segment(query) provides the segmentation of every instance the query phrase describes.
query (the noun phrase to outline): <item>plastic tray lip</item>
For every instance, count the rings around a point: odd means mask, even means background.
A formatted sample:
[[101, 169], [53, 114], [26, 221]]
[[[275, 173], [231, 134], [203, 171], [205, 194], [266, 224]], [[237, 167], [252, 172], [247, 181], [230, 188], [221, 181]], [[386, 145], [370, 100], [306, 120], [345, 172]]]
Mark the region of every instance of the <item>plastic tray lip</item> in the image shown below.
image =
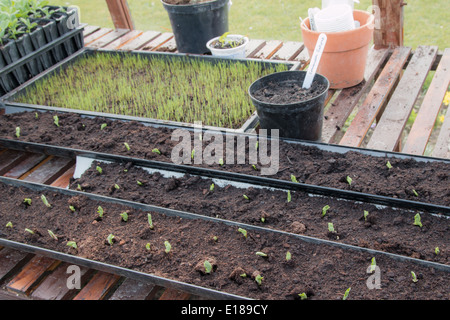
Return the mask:
[[[285, 61], [249, 58], [241, 59], [230, 59], [206, 55], [202, 55], [179, 53], [172, 53], [149, 51], [131, 50], [125, 51], [100, 48], [94, 48], [84, 47], [73, 54], [52, 66], [4, 95], [0, 97], [0, 101], [16, 104], [15, 102], [9, 100], [18, 95], [29, 86], [31, 86], [41, 79], [49, 76], [58, 71], [59, 68], [63, 68], [68, 66], [81, 56], [86, 55], [92, 55], [98, 53], [124, 55], [138, 55], [150, 57], [157, 57], [163, 59], [194, 59], [206, 61], [213, 63], [224, 61], [231, 63], [245, 63], [254, 62], [263, 65], [284, 65], [288, 66], [290, 71], [300, 69], [301, 63], [294, 61]], [[242, 125], [240, 128], [222, 128], [214, 126], [204, 126], [211, 130], [224, 130], [228, 132], [243, 132], [251, 130], [256, 123], [257, 116], [254, 112]], [[169, 120], [163, 120], [130, 116], [127, 118], [145, 119], [149, 122], [152, 122], [174, 126], [183, 127], [193, 127], [194, 123], [180, 122]], [[62, 112], [63, 110], [71, 112], [75, 112], [80, 110], [51, 106], [24, 104], [31, 107], [40, 108], [54, 108]], [[116, 116], [115, 114], [101, 113], [112, 117]], [[128, 116], [123, 116], [125, 120]]]
[[[193, 124], [178, 122], [131, 116], [119, 115], [114, 114], [63, 108], [6, 101], [0, 101], [0, 109], [4, 108], [7, 114], [29, 111], [56, 112], [78, 114], [83, 117], [99, 117], [112, 120], [127, 121], [135, 121], [147, 126], [160, 127], [164, 127], [170, 129], [180, 129], [208, 131], [215, 133], [230, 134], [251, 137], [257, 137], [257, 133], [248, 132], [241, 129], [231, 129], [219, 127], [207, 126], [203, 126], [197, 129]], [[302, 140], [280, 137], [279, 140], [288, 143], [319, 148], [321, 150], [340, 153], [353, 152], [357, 152], [364, 155], [385, 158], [411, 159], [420, 162], [441, 162], [450, 164], [450, 159], [444, 158], [439, 158], [422, 155], [407, 154], [402, 152], [388, 151], [358, 147], [353, 147], [322, 142]], [[254, 114], [248, 121], [255, 121], [258, 115]], [[269, 135], [267, 137], [268, 142], [272, 139]]]
[[232, 181], [293, 191], [300, 191], [340, 199], [363, 202], [370, 204], [388, 206], [395, 208], [401, 208], [406, 210], [423, 211], [450, 216], [450, 207], [447, 206], [395, 198], [340, 189], [294, 182], [280, 179], [257, 176], [247, 175], [239, 173], [198, 167], [191, 165], [177, 165], [169, 162], [165, 162], [97, 152], [28, 142], [17, 141], [8, 139], [0, 138], [0, 146], [10, 149], [28, 152], [42, 153], [48, 155], [74, 158], [77, 156], [120, 163], [132, 163], [139, 166], [205, 177]]
[[[373, 249], [342, 243], [335, 241], [317, 238], [264, 227], [218, 218], [201, 215], [194, 213], [155, 206], [155, 205], [144, 204], [127, 200], [73, 190], [56, 187], [37, 183], [33, 183], [6, 177], [0, 177], [0, 183], [11, 186], [20, 188], [21, 187], [36, 191], [57, 193], [68, 196], [83, 196], [93, 201], [98, 201], [127, 206], [137, 210], [155, 212], [169, 216], [200, 220], [214, 223], [223, 224], [237, 228], [241, 227], [247, 230], [281, 235], [290, 237], [300, 241], [317, 245], [324, 245], [354, 252], [361, 252], [377, 256], [384, 256], [398, 261], [409, 262], [435, 268], [442, 271], [450, 272], [450, 265], [405, 256]], [[0, 243], [6, 239], [0, 238]], [[24, 245], [25, 249], [29, 245]], [[79, 257], [72, 256], [74, 259]]]

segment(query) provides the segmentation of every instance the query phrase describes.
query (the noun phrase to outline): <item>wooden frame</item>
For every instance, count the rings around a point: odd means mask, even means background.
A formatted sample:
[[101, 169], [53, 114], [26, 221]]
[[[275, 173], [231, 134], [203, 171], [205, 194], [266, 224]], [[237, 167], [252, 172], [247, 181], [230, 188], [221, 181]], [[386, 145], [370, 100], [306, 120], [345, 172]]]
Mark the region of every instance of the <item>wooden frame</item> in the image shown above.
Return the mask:
[[106, 0], [111, 17], [114, 25], [116, 29], [123, 29], [134, 30], [134, 23], [133, 23], [127, 0]]

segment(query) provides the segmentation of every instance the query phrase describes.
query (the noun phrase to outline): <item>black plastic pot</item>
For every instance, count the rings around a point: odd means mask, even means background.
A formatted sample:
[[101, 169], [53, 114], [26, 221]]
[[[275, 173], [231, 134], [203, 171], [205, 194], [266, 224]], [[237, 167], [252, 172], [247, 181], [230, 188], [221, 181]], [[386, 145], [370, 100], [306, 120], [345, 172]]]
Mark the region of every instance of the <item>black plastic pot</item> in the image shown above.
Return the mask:
[[[2, 54], [6, 65], [10, 65], [17, 61], [21, 58], [15, 41], [10, 41], [5, 43], [1, 49]], [[12, 72], [12, 76], [9, 77], [9, 85], [14, 88], [19, 84], [24, 82], [27, 78], [26, 71], [25, 73], [24, 68], [18, 68]]]
[[[30, 34], [31, 41], [33, 46], [34, 50], [37, 50], [47, 44], [47, 42], [42, 26], [38, 25], [38, 27], [33, 31]], [[42, 68], [41, 72], [51, 67], [54, 63], [51, 58], [50, 55], [40, 55], [39, 58]]]
[[[16, 40], [16, 42], [17, 48], [21, 58], [25, 57], [33, 53], [34, 52], [34, 48], [30, 37], [28, 33], [24, 33], [20, 38]], [[31, 59], [26, 65], [25, 73], [26, 71], [27, 73], [27, 79], [32, 77], [38, 74], [43, 69], [38, 67], [38, 64], [36, 59]]]
[[214, 0], [209, 2], [203, 3], [183, 5], [170, 5], [161, 0], [164, 7], [168, 13], [175, 39], [178, 51], [181, 53], [204, 54], [210, 52], [206, 45], [209, 40], [215, 37], [219, 36], [228, 31], [228, 16], [230, 0]]
[[274, 73], [256, 80], [249, 88], [249, 94], [257, 112], [261, 129], [267, 129], [269, 135], [272, 129], [279, 129], [279, 137], [303, 140], [314, 141], [321, 141], [323, 121], [323, 110], [325, 101], [329, 87], [329, 81], [321, 75], [316, 74], [314, 81], [325, 85], [326, 89], [314, 98], [296, 103], [284, 104], [274, 104], [258, 100], [254, 95], [255, 92], [272, 82], [277, 82], [282, 83], [286, 82], [290, 83], [294, 82], [302, 85], [307, 71], [289, 71]]

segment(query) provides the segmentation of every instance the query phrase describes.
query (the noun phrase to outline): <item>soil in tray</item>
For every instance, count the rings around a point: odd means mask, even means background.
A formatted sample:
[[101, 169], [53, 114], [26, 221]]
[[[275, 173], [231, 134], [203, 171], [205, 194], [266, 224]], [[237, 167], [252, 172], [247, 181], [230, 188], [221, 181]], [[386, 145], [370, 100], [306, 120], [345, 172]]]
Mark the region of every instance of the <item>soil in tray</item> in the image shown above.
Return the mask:
[[[7, 186], [1, 183], [0, 192], [5, 196], [0, 198], [0, 233], [2, 237], [18, 242], [62, 252], [105, 263], [255, 299], [299, 299], [298, 293], [306, 293], [309, 299], [342, 299], [346, 289], [352, 288], [347, 299], [448, 299], [450, 274], [442, 270], [408, 261], [399, 261], [387, 256], [303, 241], [291, 235], [263, 231], [247, 230], [247, 238], [240, 232], [236, 226], [198, 219], [194, 220], [152, 212], [153, 230], [149, 227], [147, 212], [121, 205], [91, 200], [82, 195], [72, 197], [53, 192], [34, 192], [28, 189]], [[369, 289], [366, 282], [374, 274], [368, 274], [367, 270], [374, 256], [379, 269], [381, 289]], [[204, 263], [207, 259], [212, 266], [212, 273], [205, 274]], [[100, 205], [104, 211], [103, 218], [99, 220], [97, 210]], [[51, 207], [46, 207], [40, 198], [43, 193]], [[77, 249], [67, 246], [67, 241], [76, 241]], [[254, 281], [258, 273], [262, 277], [261, 286]], [[128, 211], [128, 219], [125, 223], [120, 215]], [[31, 205], [23, 204], [24, 198], [32, 199]], [[171, 250], [166, 252], [165, 240], [171, 244]], [[415, 274], [418, 281], [413, 283], [411, 271]], [[286, 261], [287, 252], [291, 253], [291, 260]], [[48, 230], [52, 231], [57, 240], [49, 235]], [[13, 228], [5, 227], [10, 220]], [[72, 212], [68, 205], [74, 206], [76, 210]], [[267, 257], [260, 256], [257, 252], [265, 253]], [[34, 234], [27, 232], [26, 228], [32, 230]], [[150, 251], [145, 247], [150, 243]]]
[[12, 97], [14, 101], [32, 104], [136, 116], [191, 123], [200, 120], [204, 125], [240, 129], [255, 111], [246, 89], [260, 77], [276, 71], [285, 71], [288, 67], [284, 64], [265, 66], [256, 62], [213, 62], [208, 61], [159, 58], [147, 58], [136, 55], [126, 55], [107, 53], [97, 53], [79, 57], [76, 61], [60, 69], [57, 73], [38, 80], [19, 95]]
[[[139, 167], [134, 167], [129, 164], [125, 165], [94, 162], [91, 167], [80, 178], [73, 181], [70, 188], [74, 190], [80, 189], [87, 192], [183, 211], [289, 232], [397, 254], [436, 262], [449, 265], [450, 220], [445, 217], [420, 212], [422, 227], [414, 225], [416, 212], [319, 196], [314, 197], [302, 192], [292, 192], [288, 201], [287, 191], [248, 187], [244, 185], [240, 188], [227, 183], [221, 186], [209, 179], [203, 179], [197, 176], [185, 176], [178, 178], [162, 176], [159, 172], [151, 173]], [[333, 223], [336, 233], [329, 232], [327, 223]], [[323, 209], [326, 206], [330, 207], [323, 216]], [[439, 255], [434, 251], [439, 247]], [[364, 218], [364, 211], [369, 215]]]
[[[388, 158], [371, 156], [352, 151], [344, 154], [321, 150], [316, 147], [305, 146], [280, 141], [279, 152], [279, 169], [277, 173], [268, 177], [289, 180], [294, 175], [298, 182], [410, 200], [449, 206], [450, 202], [449, 176], [450, 164], [441, 162], [418, 162], [412, 159]], [[179, 140], [171, 141], [173, 131], [166, 128], [147, 127], [140, 123], [134, 122], [113, 121], [102, 118], [83, 118], [77, 114], [67, 113], [58, 113], [60, 127], [54, 124], [53, 113], [26, 112], [0, 116], [0, 137], [22, 141], [40, 143], [57, 146], [123, 155], [131, 157], [172, 163], [172, 149], [179, 144]], [[253, 167], [249, 162], [248, 157], [250, 150], [256, 148], [253, 141], [250, 147], [247, 138], [245, 148], [246, 164], [238, 164], [236, 150], [234, 164], [225, 161], [224, 165], [214, 164], [210, 165], [206, 164], [194, 165], [211, 169], [230, 171], [250, 175], [261, 175], [262, 164], [258, 163]], [[16, 127], [20, 127], [20, 138], [16, 137]], [[202, 141], [204, 151], [207, 145], [206, 141]], [[125, 141], [130, 147], [129, 151], [124, 145]], [[226, 159], [226, 148], [224, 147], [224, 159]], [[151, 152], [157, 148], [161, 153]], [[268, 142], [268, 150], [272, 146]], [[387, 167], [388, 161], [392, 168]], [[347, 176], [352, 179], [350, 184]], [[196, 135], [193, 139], [200, 139]], [[103, 124], [107, 125], [101, 130]], [[201, 155], [200, 150], [195, 151]]]
[[253, 92], [253, 95], [257, 100], [276, 105], [276, 104], [281, 105], [296, 103], [298, 103], [312, 99], [323, 93], [327, 89], [327, 85], [317, 82], [313, 82], [310, 88], [306, 89], [302, 88], [302, 84], [298, 82], [294, 81], [283, 81], [281, 82], [270, 82], [260, 89]]

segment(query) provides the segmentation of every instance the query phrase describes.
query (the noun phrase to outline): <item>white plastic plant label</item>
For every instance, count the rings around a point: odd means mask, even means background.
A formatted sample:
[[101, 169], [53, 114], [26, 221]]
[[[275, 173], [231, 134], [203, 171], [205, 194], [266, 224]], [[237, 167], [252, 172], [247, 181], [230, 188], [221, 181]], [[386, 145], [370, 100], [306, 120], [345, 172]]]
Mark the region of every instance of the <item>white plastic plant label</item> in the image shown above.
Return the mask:
[[326, 34], [322, 33], [319, 37], [317, 42], [315, 48], [313, 55], [311, 59], [310, 65], [306, 74], [302, 87], [305, 89], [309, 89], [311, 86], [315, 76], [323, 52], [327, 41], [327, 37]]

